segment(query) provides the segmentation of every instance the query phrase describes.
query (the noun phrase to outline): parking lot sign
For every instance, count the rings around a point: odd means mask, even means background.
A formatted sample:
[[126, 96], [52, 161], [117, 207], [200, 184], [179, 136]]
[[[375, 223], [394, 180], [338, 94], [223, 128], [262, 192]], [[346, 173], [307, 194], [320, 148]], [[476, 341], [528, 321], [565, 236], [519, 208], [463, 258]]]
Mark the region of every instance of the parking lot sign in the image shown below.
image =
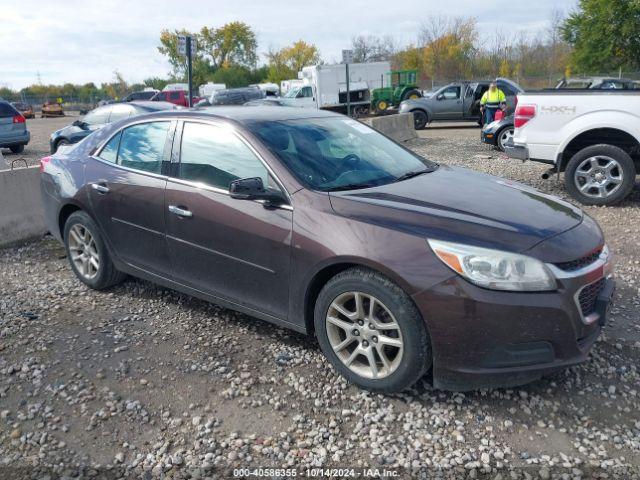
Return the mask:
[[184, 56], [188, 55], [187, 54], [187, 36], [183, 35], [179, 35], [178, 38], [178, 54]]
[[353, 63], [353, 50], [342, 50], [342, 63], [348, 64], [349, 63]]

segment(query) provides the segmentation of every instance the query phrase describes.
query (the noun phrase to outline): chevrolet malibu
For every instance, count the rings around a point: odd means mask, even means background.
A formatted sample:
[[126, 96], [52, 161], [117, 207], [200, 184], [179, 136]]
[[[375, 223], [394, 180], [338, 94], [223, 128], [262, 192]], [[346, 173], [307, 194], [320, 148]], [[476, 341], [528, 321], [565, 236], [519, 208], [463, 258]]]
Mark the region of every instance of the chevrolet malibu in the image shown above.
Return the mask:
[[71, 149], [41, 160], [41, 186], [48, 229], [66, 248], [70, 266], [79, 280], [95, 290], [111, 287], [130, 274], [315, 337], [330, 364], [350, 382], [377, 392], [395, 392], [408, 388], [429, 371], [435, 387], [458, 390], [522, 384], [585, 360], [604, 323], [614, 288], [610, 254], [597, 223], [572, 205], [517, 183], [424, 159], [365, 125], [347, 117], [323, 111], [261, 106], [159, 112], [120, 121], [104, 127]]

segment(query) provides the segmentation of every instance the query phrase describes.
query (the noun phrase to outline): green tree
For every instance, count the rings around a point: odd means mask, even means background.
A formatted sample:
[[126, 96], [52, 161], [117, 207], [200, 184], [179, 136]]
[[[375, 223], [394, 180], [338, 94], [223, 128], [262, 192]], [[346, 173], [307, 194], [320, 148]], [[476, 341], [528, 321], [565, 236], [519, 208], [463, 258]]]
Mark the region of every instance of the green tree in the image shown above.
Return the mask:
[[303, 67], [320, 63], [321, 59], [319, 51], [315, 45], [309, 44], [302, 40], [300, 40], [289, 46], [276, 51], [271, 51], [267, 53], [268, 65], [268, 72], [267, 79], [271, 82], [279, 84], [282, 80], [297, 78], [297, 74]]
[[193, 84], [197, 86], [205, 82], [206, 77], [212, 70], [211, 66], [204, 56], [204, 52], [200, 35], [184, 29], [172, 30], [162, 30], [160, 36], [160, 46], [158, 46], [158, 51], [167, 57], [172, 68], [173, 75], [177, 81], [187, 81], [187, 58], [178, 53], [178, 36], [183, 35], [191, 35], [196, 41], [196, 47], [194, 50], [192, 58], [192, 72]]
[[567, 18], [561, 28], [563, 37], [573, 48], [571, 59], [574, 66], [585, 72], [605, 72], [621, 67], [627, 69], [640, 69], [640, 0], [579, 0], [578, 9]]
[[218, 28], [203, 27], [200, 31], [198, 37], [198, 47], [209, 60], [211, 65], [214, 69], [228, 67], [232, 65], [238, 65], [253, 68], [257, 61], [257, 42], [255, 34], [249, 25], [243, 22], [235, 21], [226, 24]]

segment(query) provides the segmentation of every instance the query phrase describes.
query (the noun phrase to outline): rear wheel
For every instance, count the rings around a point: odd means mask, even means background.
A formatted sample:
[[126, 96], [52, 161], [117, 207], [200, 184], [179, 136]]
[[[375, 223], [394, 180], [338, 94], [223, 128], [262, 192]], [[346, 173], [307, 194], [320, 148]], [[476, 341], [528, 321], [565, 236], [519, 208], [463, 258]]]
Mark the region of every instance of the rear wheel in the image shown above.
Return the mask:
[[587, 147], [575, 154], [567, 164], [565, 172], [565, 185], [569, 193], [580, 202], [587, 205], [608, 205], [616, 203], [624, 199], [632, 190], [634, 186], [636, 173], [633, 161], [629, 155], [622, 149], [613, 145], [601, 144]]
[[413, 89], [406, 92], [402, 100], [412, 100], [417, 99], [422, 97], [421, 93], [417, 90]]
[[505, 150], [505, 144], [513, 137], [514, 133], [514, 126], [507, 126], [500, 130], [497, 134], [497, 139], [496, 145], [503, 153]]
[[64, 242], [70, 265], [78, 279], [93, 289], [99, 290], [107, 288], [121, 282], [127, 276], [115, 268], [97, 227], [95, 223], [87, 213], [78, 211], [70, 215], [65, 224], [64, 231]]
[[366, 389], [386, 393], [399, 392], [413, 385], [431, 366], [431, 348], [426, 326], [415, 305], [402, 289], [381, 274], [361, 268], [353, 268], [340, 273], [329, 281], [321, 291], [315, 306], [314, 321], [317, 338], [325, 355], [337, 371], [349, 381]]
[[420, 110], [416, 110], [412, 112], [414, 116], [414, 127], [416, 130], [420, 130], [425, 128], [428, 122], [428, 116], [424, 111]]
[[24, 150], [25, 145], [15, 145], [10, 147], [11, 152], [15, 154], [22, 153]]

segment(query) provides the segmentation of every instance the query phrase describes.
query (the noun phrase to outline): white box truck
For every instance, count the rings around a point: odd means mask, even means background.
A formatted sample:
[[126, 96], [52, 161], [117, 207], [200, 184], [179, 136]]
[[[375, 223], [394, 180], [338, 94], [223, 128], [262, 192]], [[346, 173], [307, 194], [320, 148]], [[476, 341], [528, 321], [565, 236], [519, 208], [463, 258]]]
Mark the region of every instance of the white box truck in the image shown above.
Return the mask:
[[[347, 92], [346, 71], [344, 63], [334, 65], [317, 65], [304, 67], [300, 74], [303, 84], [288, 91], [284, 96], [286, 103], [295, 106], [345, 111], [347, 103]], [[371, 63], [355, 63], [349, 65], [349, 96], [351, 105], [356, 113], [365, 111], [369, 108], [370, 100], [370, 90], [381, 86], [386, 73], [390, 71], [390, 62], [373, 62]]]

